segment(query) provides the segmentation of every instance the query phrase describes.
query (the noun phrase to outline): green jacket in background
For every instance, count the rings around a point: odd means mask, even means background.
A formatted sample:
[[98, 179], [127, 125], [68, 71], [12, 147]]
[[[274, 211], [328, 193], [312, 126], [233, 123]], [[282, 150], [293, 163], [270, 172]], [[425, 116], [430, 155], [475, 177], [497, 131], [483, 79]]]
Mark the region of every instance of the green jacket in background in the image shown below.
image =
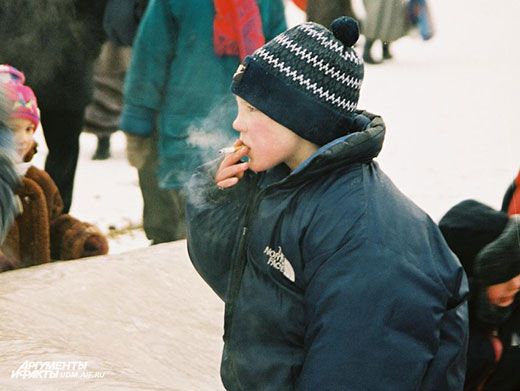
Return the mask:
[[[125, 80], [124, 103], [121, 121], [121, 129], [130, 134], [147, 137], [155, 130], [157, 120], [159, 165], [158, 178], [161, 188], [177, 189], [183, 187], [197, 166], [215, 156], [215, 151], [236, 137], [231, 125], [236, 112], [236, 105], [230, 90], [231, 79], [240, 62], [238, 57], [220, 57], [215, 54], [213, 46], [213, 22], [215, 11], [212, 2], [205, 0], [151, 0], [140, 24], [134, 44], [132, 61]], [[258, 0], [266, 42], [287, 29], [282, 0]]]

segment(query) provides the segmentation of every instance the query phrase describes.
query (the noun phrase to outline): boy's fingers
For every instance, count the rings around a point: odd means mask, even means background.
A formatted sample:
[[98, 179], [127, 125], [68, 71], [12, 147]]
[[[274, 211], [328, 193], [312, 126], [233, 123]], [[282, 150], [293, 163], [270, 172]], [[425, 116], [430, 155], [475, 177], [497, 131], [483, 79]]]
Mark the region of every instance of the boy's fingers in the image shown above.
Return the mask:
[[235, 164], [241, 160], [242, 158], [246, 156], [249, 150], [246, 146], [241, 146], [237, 151], [227, 154], [222, 162], [223, 165], [231, 165]]
[[239, 180], [237, 177], [231, 177], [233, 178], [228, 178], [224, 180], [220, 181], [216, 183], [219, 188], [223, 189], [231, 187], [237, 184]]
[[239, 175], [243, 175], [243, 172], [247, 170], [248, 168], [248, 164], [249, 163], [246, 162], [238, 164], [223, 168], [217, 172], [216, 176], [215, 177], [215, 182], [218, 182], [226, 179], [227, 178], [236, 177]]

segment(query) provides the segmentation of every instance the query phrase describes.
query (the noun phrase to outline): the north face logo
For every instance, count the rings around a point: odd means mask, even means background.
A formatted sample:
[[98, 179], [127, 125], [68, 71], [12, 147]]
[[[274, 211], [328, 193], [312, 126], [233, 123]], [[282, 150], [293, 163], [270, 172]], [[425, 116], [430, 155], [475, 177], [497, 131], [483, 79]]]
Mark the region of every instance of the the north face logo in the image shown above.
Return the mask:
[[269, 265], [282, 272], [284, 276], [290, 280], [290, 281], [295, 282], [295, 273], [293, 267], [283, 253], [281, 247], [279, 246], [277, 251], [275, 251], [268, 246], [265, 247], [264, 253], [269, 257], [267, 263]]
[[520, 347], [520, 335], [518, 333], [514, 332], [512, 333], [511, 342], [511, 346], [514, 347]]

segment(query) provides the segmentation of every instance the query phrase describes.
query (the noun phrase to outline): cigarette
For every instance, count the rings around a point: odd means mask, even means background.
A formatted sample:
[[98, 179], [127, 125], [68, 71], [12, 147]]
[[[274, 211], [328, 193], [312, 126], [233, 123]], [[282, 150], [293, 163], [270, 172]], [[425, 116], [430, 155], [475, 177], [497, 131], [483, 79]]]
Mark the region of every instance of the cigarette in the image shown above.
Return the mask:
[[223, 148], [218, 151], [219, 154], [227, 154], [232, 153], [238, 150], [238, 147], [234, 146], [230, 146], [232, 147], [227, 147]]

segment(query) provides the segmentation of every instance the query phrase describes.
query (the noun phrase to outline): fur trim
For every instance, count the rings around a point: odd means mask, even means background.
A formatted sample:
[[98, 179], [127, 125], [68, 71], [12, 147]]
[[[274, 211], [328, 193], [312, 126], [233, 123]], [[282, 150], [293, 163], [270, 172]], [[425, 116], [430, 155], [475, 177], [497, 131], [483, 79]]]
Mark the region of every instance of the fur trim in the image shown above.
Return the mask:
[[23, 206], [23, 213], [15, 220], [19, 228], [19, 237], [21, 261], [20, 267], [30, 266], [50, 262], [50, 256], [49, 224], [46, 197], [43, 190], [36, 182], [29, 178], [23, 177], [23, 189], [18, 192], [20, 198]]
[[20, 254], [20, 246], [19, 227], [15, 221], [4, 241], [0, 247], [0, 272], [11, 270], [18, 268], [20, 264], [21, 255]]
[[44, 171], [33, 166], [31, 166], [28, 170], [25, 177], [34, 180], [40, 187], [45, 195], [46, 199], [48, 213], [48, 217], [51, 221], [55, 218], [62, 214], [63, 208], [63, 201], [59, 192], [59, 190], [55, 183], [52, 179], [47, 172]]
[[2, 272], [16, 269], [18, 266], [16, 261], [15, 261], [11, 258], [7, 256], [1, 251], [0, 252], [0, 272]]
[[51, 225], [51, 245], [53, 259], [68, 260], [98, 255], [103, 255], [108, 253], [108, 242], [105, 236], [94, 226], [88, 223], [82, 222], [67, 214], [63, 214], [56, 219]]

